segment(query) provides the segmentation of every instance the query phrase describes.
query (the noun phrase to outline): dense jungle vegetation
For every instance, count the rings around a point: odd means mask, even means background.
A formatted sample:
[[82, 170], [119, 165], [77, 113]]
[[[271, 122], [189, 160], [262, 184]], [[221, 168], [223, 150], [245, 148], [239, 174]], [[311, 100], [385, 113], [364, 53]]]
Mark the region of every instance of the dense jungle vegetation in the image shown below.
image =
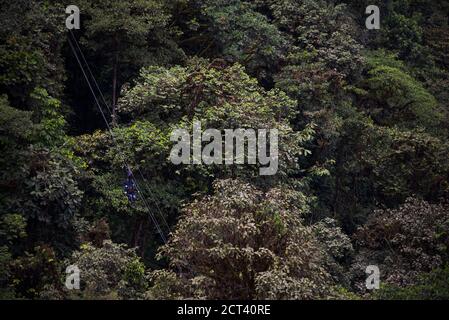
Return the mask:
[[[0, 299], [449, 299], [449, 2], [445, 0], [99, 0], [76, 0], [81, 12], [81, 28], [70, 33], [65, 26], [67, 4], [59, 0], [0, 0], [0, 279]], [[204, 128], [277, 128], [279, 132], [279, 172], [272, 176], [259, 176], [257, 165], [175, 165], [168, 159], [173, 145], [169, 135], [175, 128], [192, 128], [193, 121], [200, 121]], [[107, 103], [106, 117], [115, 137], [113, 141], [69, 44], [78, 43]], [[141, 188], [136, 202], [130, 204], [122, 188], [126, 174], [123, 159], [130, 165]], [[380, 30], [368, 30], [365, 25], [367, 5], [379, 5], [381, 17]], [[80, 268], [81, 290], [67, 290], [65, 283], [69, 264]], [[380, 290], [366, 290], [367, 265], [380, 267]]]

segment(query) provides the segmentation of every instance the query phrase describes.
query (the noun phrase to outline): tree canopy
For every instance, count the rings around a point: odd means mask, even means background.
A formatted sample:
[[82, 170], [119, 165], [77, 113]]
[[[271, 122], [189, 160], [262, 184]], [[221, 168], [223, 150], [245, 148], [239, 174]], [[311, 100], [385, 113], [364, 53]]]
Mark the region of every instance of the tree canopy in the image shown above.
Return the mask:
[[[327, 0], [185, 0], [79, 1], [81, 29], [68, 31], [65, 26], [65, 3], [58, 0], [14, 1], [0, 0], [0, 209], [0, 299], [448, 299], [449, 171], [449, 41], [448, 1], [398, 0], [383, 1]], [[188, 141], [196, 139], [192, 129], [197, 125], [215, 131], [214, 144], [222, 148], [227, 130], [277, 130], [279, 143], [266, 139], [266, 144], [277, 148], [279, 164], [275, 175], [260, 175], [261, 163], [240, 163], [232, 152], [232, 163], [174, 164], [172, 160], [174, 130], [185, 129]], [[366, 267], [377, 265], [382, 273], [380, 290], [370, 291], [365, 285]], [[365, 25], [367, 5], [377, 5], [381, 12], [380, 30], [368, 30]], [[71, 290], [65, 286], [68, 265], [80, 269], [80, 290]], [[127, 195], [130, 187], [137, 196], [134, 202]], [[201, 148], [211, 141], [200, 140]]]

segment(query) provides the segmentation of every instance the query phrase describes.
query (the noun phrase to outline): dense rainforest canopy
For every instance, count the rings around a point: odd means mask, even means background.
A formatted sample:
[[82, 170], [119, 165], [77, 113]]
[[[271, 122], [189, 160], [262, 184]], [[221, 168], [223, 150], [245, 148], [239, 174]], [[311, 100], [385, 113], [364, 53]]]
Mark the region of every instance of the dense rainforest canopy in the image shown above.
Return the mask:
[[[66, 29], [66, 3], [59, 0], [0, 0], [0, 241], [0, 299], [449, 299], [449, 1], [439, 0], [78, 0], [82, 28], [70, 31]], [[179, 128], [191, 129], [194, 123], [219, 130], [243, 128], [276, 128], [279, 132], [279, 167], [276, 175], [260, 176], [258, 165], [173, 164], [170, 160], [172, 130]], [[129, 166], [139, 187], [136, 201], [130, 201], [122, 188], [127, 175], [123, 162]], [[380, 289], [369, 291], [365, 284], [367, 265], [380, 269]], [[380, 29], [368, 30], [365, 24], [369, 4], [380, 7]], [[65, 286], [68, 265], [80, 269], [80, 290], [70, 290]], [[82, 71], [89, 70], [98, 83], [97, 104]]]

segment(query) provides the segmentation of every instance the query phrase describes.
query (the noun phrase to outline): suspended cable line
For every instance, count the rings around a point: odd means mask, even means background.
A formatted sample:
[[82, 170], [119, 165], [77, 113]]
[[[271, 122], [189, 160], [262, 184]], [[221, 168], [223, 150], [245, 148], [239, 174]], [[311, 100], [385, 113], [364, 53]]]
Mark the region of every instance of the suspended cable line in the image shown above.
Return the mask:
[[[112, 116], [113, 112], [109, 106], [97, 82], [81, 48], [79, 44], [74, 35], [72, 30], [69, 31], [78, 50], [84, 63], [97, 90], [103, 103], [106, 107], [108, 111], [110, 116]], [[136, 167], [138, 172], [143, 181], [144, 190], [145, 188], [149, 192], [151, 199], [155, 204], [158, 212], [163, 222], [169, 233], [171, 233], [171, 229], [162, 212], [160, 208], [148, 181], [143, 174], [140, 168]], [[114, 143], [118, 146], [117, 142]]]
[[[84, 77], [93, 96], [96, 104], [100, 112], [108, 130], [111, 136], [113, 143], [118, 147], [119, 151], [123, 157], [122, 161], [127, 169], [130, 171], [132, 176], [134, 177], [134, 174], [126, 161], [124, 156], [118, 144], [104, 112], [100, 104], [90, 81], [88, 76], [85, 71], [82, 63], [75, 48], [70, 39], [68, 39], [68, 43], [80, 67]], [[134, 179], [137, 190], [141, 195], [142, 200], [149, 214], [151, 219], [165, 245], [168, 242], [160, 226], [150, 208], [138, 183], [136, 179]], [[98, 89], [98, 83], [97, 86]]]

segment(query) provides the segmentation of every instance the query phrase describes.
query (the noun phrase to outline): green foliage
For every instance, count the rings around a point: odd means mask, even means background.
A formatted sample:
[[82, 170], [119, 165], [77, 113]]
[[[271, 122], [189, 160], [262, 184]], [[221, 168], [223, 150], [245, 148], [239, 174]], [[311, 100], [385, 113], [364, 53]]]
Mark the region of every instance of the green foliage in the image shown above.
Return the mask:
[[10, 152], [12, 148], [11, 146], [15, 144], [17, 145], [24, 142], [28, 140], [32, 132], [33, 124], [31, 120], [31, 112], [23, 111], [13, 108], [9, 104], [8, 100], [6, 96], [0, 96], [0, 129], [1, 134], [0, 138], [1, 143], [2, 151], [6, 152]]
[[36, 73], [43, 73], [42, 67], [45, 65], [44, 59], [35, 52], [28, 52], [18, 46], [21, 45], [15, 43], [17, 40], [10, 39], [12, 43], [1, 46], [1, 54], [2, 58], [0, 67], [1, 67], [3, 71], [0, 80], [2, 84], [7, 86], [28, 85], [32, 82]]
[[135, 0], [126, 2], [115, 0], [109, 0], [93, 1], [88, 0], [80, 2], [86, 22], [86, 33], [84, 41], [96, 52], [100, 53], [102, 52], [106, 53], [109, 59], [113, 59], [116, 54], [120, 62], [124, 64], [133, 63], [142, 63], [142, 59], [148, 59], [149, 55], [143, 55], [143, 53], [148, 46], [147, 37], [157, 32], [161, 32], [167, 25], [169, 17], [165, 10], [163, 1], [157, 0]]
[[59, 284], [59, 262], [56, 257], [54, 250], [50, 247], [46, 246], [36, 246], [31, 253], [27, 252], [24, 255], [13, 260], [10, 265], [11, 273], [11, 282], [12, 286], [16, 292], [16, 297], [21, 298], [36, 299], [45, 290], [47, 286], [53, 286]]
[[421, 273], [429, 272], [435, 269], [440, 268], [447, 264], [449, 258], [447, 244], [449, 233], [449, 212], [447, 204], [430, 204], [424, 201], [410, 198], [399, 209], [380, 210], [375, 212], [364, 226], [359, 228], [355, 236], [358, 246], [362, 248], [355, 260], [354, 269], [363, 271], [360, 266], [372, 264], [378, 265], [382, 272], [382, 277], [385, 284], [398, 286], [413, 285], [419, 278]]
[[10, 244], [14, 240], [26, 237], [26, 222], [23, 216], [16, 214], [6, 214], [1, 216], [0, 225], [0, 239], [2, 239], [2, 242], [6, 240], [6, 242]]
[[361, 46], [356, 42], [354, 30], [351, 19], [347, 15], [345, 4], [334, 5], [323, 1], [301, 0], [282, 0], [280, 1], [272, 1], [270, 7], [275, 18], [275, 23], [292, 37], [291, 41], [293, 45], [289, 56], [290, 64], [300, 64], [304, 58], [309, 59], [325, 65], [328, 69], [337, 71], [345, 77], [357, 75], [362, 59], [360, 55]]
[[81, 290], [77, 295], [83, 299], [100, 299], [137, 298], [145, 291], [145, 280], [144, 267], [133, 249], [128, 249], [124, 244], [116, 244], [108, 240], [103, 242], [103, 246], [98, 248], [88, 244], [83, 244], [79, 251], [75, 251], [70, 259], [69, 263], [75, 265], [80, 269], [81, 277]]
[[33, 101], [34, 117], [38, 117], [39, 126], [36, 139], [39, 145], [46, 147], [61, 147], [66, 139], [65, 130], [66, 122], [62, 113], [60, 101], [48, 95], [47, 90], [40, 88], [36, 88], [30, 95], [30, 97]]
[[167, 270], [155, 270], [149, 274], [150, 286], [145, 294], [145, 298], [151, 300], [169, 300], [182, 299], [182, 293], [187, 289], [185, 288], [189, 285], [187, 281], [182, 281], [175, 272]]
[[0, 33], [0, 85], [3, 91], [21, 103], [26, 103], [29, 94], [37, 87], [44, 87], [53, 95], [61, 94], [65, 77], [65, 71], [61, 54], [62, 43], [61, 38], [65, 27], [62, 22], [64, 17], [63, 4], [58, 1], [35, 1], [19, 0], [14, 2], [2, 0], [0, 4], [2, 10], [0, 18], [3, 27]]
[[27, 184], [28, 189], [33, 200], [29, 205], [27, 215], [41, 222], [52, 225], [64, 228], [68, 228], [80, 204], [82, 192], [78, 189], [76, 181], [73, 179], [74, 169], [69, 167], [63, 161], [50, 157], [46, 158], [45, 152], [35, 155], [43, 157], [45, 162], [37, 164], [36, 174], [30, 178]]
[[[12, 299], [442, 299], [448, 299], [448, 237], [449, 159], [449, 79], [447, 1], [403, 0], [256, 0], [130, 0], [79, 0], [81, 29], [68, 33], [64, 25], [66, 3], [56, 0], [0, 0], [0, 213], [0, 299]], [[263, 129], [279, 129], [279, 170], [276, 176], [260, 177], [260, 165], [173, 165], [170, 159], [172, 130], [183, 128], [190, 132], [196, 120], [205, 129]], [[69, 47], [67, 35], [74, 44], [73, 32], [108, 103], [112, 100], [112, 115], [106, 113], [115, 139], [110, 136]], [[383, 288], [374, 294], [366, 293], [364, 268], [373, 263], [381, 268]], [[139, 186], [138, 200], [130, 204], [123, 190], [124, 161], [131, 167]], [[81, 292], [64, 289], [65, 268], [72, 263], [81, 269]], [[381, 30], [365, 29], [365, 8], [372, 3], [381, 7]], [[148, 211], [155, 215], [169, 241], [164, 246]]]
[[183, 7], [189, 6], [186, 17], [182, 17], [180, 22], [184, 32], [182, 45], [189, 51], [198, 55], [207, 57], [218, 56], [227, 61], [238, 62], [246, 67], [248, 73], [266, 83], [270, 82], [274, 72], [278, 67], [279, 63], [283, 58], [288, 45], [286, 38], [270, 20], [267, 16], [257, 10], [256, 6], [251, 1], [237, 0], [226, 1], [222, 0], [190, 0]]
[[368, 112], [379, 124], [390, 126], [399, 126], [404, 125], [408, 127], [422, 126], [431, 130], [437, 128], [441, 123], [443, 116], [437, 108], [437, 101], [421, 84], [405, 72], [395, 67], [382, 64], [375, 58], [369, 71], [366, 81], [366, 86], [368, 93], [368, 97], [374, 100], [367, 102]]
[[[203, 129], [214, 128], [222, 131], [226, 129], [248, 128], [265, 129], [278, 129], [280, 137], [280, 164], [279, 177], [283, 178], [298, 170], [297, 160], [298, 156], [307, 155], [307, 150], [302, 146], [313, 136], [313, 130], [310, 125], [301, 132], [295, 132], [291, 127], [289, 122], [295, 116], [295, 102], [287, 97], [282, 91], [275, 89], [267, 91], [260, 87], [255, 79], [248, 76], [240, 65], [224, 66], [214, 64], [204, 60], [193, 60], [187, 68], [175, 67], [169, 69], [154, 67], [142, 70], [140, 79], [134, 87], [126, 89], [118, 107], [119, 112], [122, 118], [142, 116], [160, 128], [168, 129], [183, 128], [191, 131], [193, 121], [201, 121]], [[182, 175], [195, 175], [200, 179], [201, 177], [248, 176], [255, 178], [256, 173], [240, 166], [213, 166], [209, 168], [205, 166], [188, 166], [181, 170]], [[166, 148], [169, 135], [160, 142], [153, 142], [156, 146], [162, 142]], [[165, 157], [168, 159], [169, 151], [167, 147]]]
[[422, 29], [420, 27], [416, 18], [411, 18], [399, 13], [393, 13], [386, 18], [385, 27], [385, 42], [391, 44], [392, 48], [397, 49], [402, 57], [407, 58], [418, 58], [423, 49], [421, 45], [422, 41]]
[[126, 80], [143, 66], [155, 63], [166, 63], [182, 58], [182, 53], [170, 39], [169, 34], [176, 31], [169, 29], [170, 15], [168, 11], [169, 4], [160, 0], [134, 0], [130, 1], [110, 0], [93, 1], [89, 0], [82, 0], [79, 5], [82, 9], [85, 32], [81, 40], [91, 51], [93, 55], [107, 61], [107, 82], [112, 84], [113, 78], [117, 78], [118, 89]]
[[[301, 224], [301, 216], [307, 208], [303, 194], [286, 189], [272, 189], [264, 193], [249, 185], [236, 180], [226, 180], [215, 183], [215, 194], [192, 203], [186, 207], [170, 242], [162, 248], [160, 255], [169, 257], [171, 266], [185, 270], [180, 277], [180, 283], [173, 288], [180, 291], [170, 294], [193, 298], [225, 299], [230, 298], [257, 298], [261, 299], [300, 298], [307, 299], [325, 296], [330, 282], [329, 276], [323, 264], [326, 253], [315, 238], [312, 229]], [[157, 273], [156, 286], [163, 289], [162, 295], [166, 295], [167, 288], [159, 281], [164, 281], [168, 275]]]
[[10, 286], [10, 279], [11, 275], [10, 264], [12, 260], [12, 256], [9, 251], [7, 246], [0, 246], [0, 299], [13, 299], [15, 295], [14, 289]]
[[[354, 249], [350, 239], [342, 230], [338, 225], [337, 221], [330, 218], [325, 218], [312, 226], [313, 231], [317, 239], [323, 247], [327, 254], [326, 257], [326, 268], [332, 276], [335, 282], [339, 284], [340, 286], [336, 293], [341, 290], [340, 294], [344, 296], [343, 291], [350, 286], [349, 280], [346, 274], [345, 268], [353, 257]], [[336, 290], [334, 287], [331, 292]]]
[[404, 288], [395, 286], [383, 286], [380, 291], [376, 292], [375, 296], [377, 299], [388, 300], [447, 300], [449, 297], [449, 284], [448, 280], [449, 274], [449, 267], [446, 267], [432, 271], [432, 272], [422, 275], [416, 284], [405, 287]]
[[[71, 222], [79, 207], [81, 194], [73, 177], [78, 169], [69, 158], [72, 154], [68, 148], [63, 146], [66, 136], [64, 131], [65, 121], [61, 114], [59, 101], [50, 97], [44, 89], [36, 89], [31, 95], [36, 107], [33, 113], [19, 110], [8, 106], [6, 99], [2, 98], [0, 104], [2, 118], [0, 124], [2, 135], [1, 145], [3, 154], [1, 175], [2, 179], [2, 193], [4, 200], [1, 205], [4, 210], [21, 213], [25, 218], [39, 223], [40, 227], [46, 224], [46, 227], [40, 230], [38, 236], [42, 239], [49, 239], [52, 230], [47, 227], [51, 225], [56, 228], [71, 229]], [[51, 151], [42, 149], [46, 147], [51, 148], [58, 148]], [[75, 163], [79, 159], [72, 158]]]
[[420, 130], [404, 131], [377, 126], [364, 117], [357, 119], [349, 119], [342, 127], [340, 141], [337, 146], [335, 174], [335, 189], [332, 200], [335, 209], [342, 214], [345, 225], [349, 228], [364, 222], [367, 216], [380, 202], [390, 207], [404, 202], [406, 198], [415, 195], [434, 201], [447, 196], [448, 188], [447, 174], [448, 170], [447, 164], [443, 159], [447, 158], [448, 150], [448, 144]]

